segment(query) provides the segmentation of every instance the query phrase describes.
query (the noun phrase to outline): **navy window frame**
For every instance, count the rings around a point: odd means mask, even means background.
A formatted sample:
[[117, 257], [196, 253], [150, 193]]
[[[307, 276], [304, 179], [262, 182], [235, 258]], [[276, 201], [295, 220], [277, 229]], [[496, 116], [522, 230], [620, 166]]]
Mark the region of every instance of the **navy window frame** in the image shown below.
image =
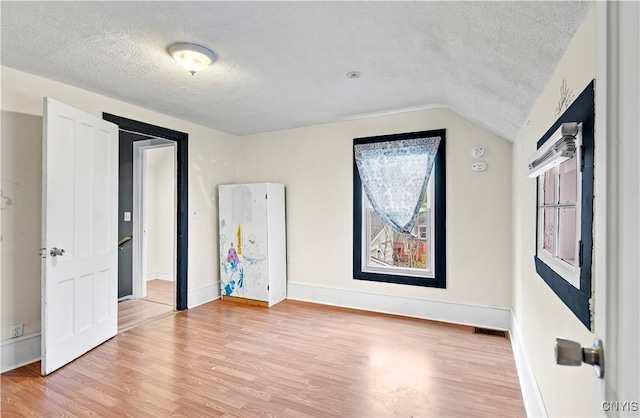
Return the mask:
[[361, 280], [446, 289], [446, 152], [446, 129], [433, 130], [359, 138], [353, 139], [353, 145], [359, 144], [440, 136], [441, 139], [436, 156], [432, 174], [435, 180], [434, 189], [434, 234], [435, 246], [434, 253], [435, 265], [434, 278], [427, 278], [393, 274], [375, 273], [362, 271], [362, 184], [355, 160], [355, 151], [353, 157], [353, 279]]
[[[571, 105], [537, 143], [538, 150], [558, 130], [563, 123], [582, 122], [582, 161], [580, 162], [582, 170], [582, 183], [580, 238], [581, 242], [579, 254], [580, 278], [580, 289], [577, 289], [563, 278], [538, 257], [538, 245], [541, 238], [536, 231], [536, 253], [534, 260], [536, 271], [563, 302], [590, 331], [592, 319], [590, 305], [592, 290], [591, 284], [592, 274], [593, 230], [594, 168], [594, 81], [592, 81]], [[536, 187], [536, 226], [540, 222], [538, 209], [540, 197]], [[539, 175], [536, 183], [541, 180]]]

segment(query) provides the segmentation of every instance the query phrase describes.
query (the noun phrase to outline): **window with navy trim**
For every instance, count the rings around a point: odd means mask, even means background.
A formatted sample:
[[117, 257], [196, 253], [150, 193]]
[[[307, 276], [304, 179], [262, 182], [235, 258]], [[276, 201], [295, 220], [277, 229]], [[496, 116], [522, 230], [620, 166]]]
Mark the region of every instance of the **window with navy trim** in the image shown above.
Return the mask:
[[[579, 124], [577, 133], [574, 138], [575, 150], [572, 156], [565, 161], [547, 170], [538, 176], [538, 224], [537, 257], [565, 280], [579, 290], [581, 265], [580, 254], [580, 240], [581, 205], [582, 165], [577, 163], [582, 160], [582, 143], [581, 124]], [[546, 144], [559, 138], [560, 133], [556, 133], [550, 137]]]
[[[446, 247], [445, 222], [446, 207], [445, 170], [445, 130], [443, 129], [354, 139], [353, 238], [353, 279], [442, 288], [446, 288], [446, 264], [445, 251]], [[378, 197], [367, 182], [363, 188], [363, 178], [357, 164], [364, 170], [361, 153], [364, 148], [384, 151], [391, 160], [374, 161], [379, 166], [386, 161], [394, 167], [378, 167], [373, 188], [378, 188]], [[397, 215], [397, 210], [386, 207], [388, 195], [404, 194], [402, 198], [417, 199], [415, 204], [411, 203], [406, 218]], [[367, 172], [363, 171], [362, 175], [369, 182], [373, 181]], [[413, 166], [404, 170], [404, 165]], [[397, 174], [399, 164], [401, 173]]]
[[[567, 137], [563, 129], [573, 124], [578, 128], [570, 143], [575, 144], [575, 151], [571, 145], [572, 154], [557, 165], [539, 173], [534, 170], [533, 175], [537, 174], [537, 245], [534, 259], [536, 271], [565, 304], [587, 328], [592, 329], [592, 288], [593, 216], [594, 162], [594, 81], [588, 86], [537, 143], [538, 151], [536, 155], [562, 154], [567, 149], [560, 141]], [[544, 149], [554, 149], [553, 152], [544, 153]]]

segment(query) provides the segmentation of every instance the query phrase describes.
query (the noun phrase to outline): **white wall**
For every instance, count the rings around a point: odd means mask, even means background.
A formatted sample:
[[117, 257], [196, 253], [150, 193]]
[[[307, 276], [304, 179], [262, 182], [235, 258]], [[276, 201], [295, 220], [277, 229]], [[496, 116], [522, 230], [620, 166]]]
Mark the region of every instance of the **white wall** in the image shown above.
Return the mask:
[[[536, 151], [536, 143], [557, 119], [556, 110], [560, 95], [560, 86], [565, 79], [575, 99], [595, 77], [595, 22], [593, 8], [577, 32], [547, 86], [531, 110], [527, 122], [520, 131], [513, 148], [513, 178], [514, 236], [513, 241], [514, 311], [521, 334], [522, 343], [540, 389], [549, 416], [593, 416], [594, 374], [591, 366], [573, 367], [562, 367], [555, 365], [554, 350], [555, 336], [561, 336], [576, 340], [589, 347], [593, 341], [593, 335], [574, 315], [536, 273], [533, 258], [535, 254], [536, 234], [536, 181], [527, 177], [527, 160]], [[595, 260], [599, 257], [595, 247]]]
[[175, 233], [175, 211], [176, 175], [174, 147], [160, 147], [146, 150], [146, 212], [145, 216], [146, 222], [147, 254], [147, 278], [154, 278], [158, 277], [165, 280], [173, 280], [175, 259], [174, 250], [176, 240]]
[[24, 334], [40, 330], [40, 262], [39, 249], [41, 245], [41, 196], [42, 172], [40, 163], [42, 152], [42, 117], [2, 110], [1, 143], [2, 152], [1, 169], [1, 188], [2, 192], [1, 213], [2, 229], [0, 234], [2, 267], [0, 288], [1, 308], [1, 340], [8, 338], [9, 325], [24, 323]]
[[[41, 208], [41, 136], [43, 96], [51, 97], [99, 117], [105, 112], [187, 133], [189, 137], [189, 206], [198, 210], [198, 216], [189, 218], [189, 252], [188, 269], [189, 290], [212, 286], [219, 280], [218, 266], [216, 186], [221, 183], [234, 183], [237, 178], [237, 142], [233, 136], [80, 89], [8, 68], [1, 67], [1, 108], [3, 112], [2, 129], [2, 153], [1, 172], [3, 193], [12, 200], [13, 209], [2, 210], [2, 234], [10, 230], [7, 226], [11, 224], [11, 239], [4, 239], [2, 246], [1, 308], [0, 339], [7, 339], [10, 324], [25, 323], [25, 334], [40, 331], [40, 262], [38, 254], [41, 234], [39, 215]], [[4, 118], [7, 111], [11, 117]]]
[[[330, 296], [321, 302], [375, 308], [357, 303], [368, 295], [392, 295], [394, 304], [442, 301], [484, 306], [511, 307], [511, 144], [466, 120], [451, 110], [439, 109], [259, 134], [240, 138], [240, 182], [280, 182], [286, 185], [287, 251], [292, 257], [288, 267], [289, 289], [305, 287], [321, 290], [332, 289], [347, 292], [349, 300], [338, 301]], [[447, 289], [439, 289], [355, 280], [352, 275], [353, 138], [446, 128], [447, 200]], [[488, 171], [481, 173], [471, 172], [472, 159], [470, 152], [474, 145], [484, 145], [488, 150]]]

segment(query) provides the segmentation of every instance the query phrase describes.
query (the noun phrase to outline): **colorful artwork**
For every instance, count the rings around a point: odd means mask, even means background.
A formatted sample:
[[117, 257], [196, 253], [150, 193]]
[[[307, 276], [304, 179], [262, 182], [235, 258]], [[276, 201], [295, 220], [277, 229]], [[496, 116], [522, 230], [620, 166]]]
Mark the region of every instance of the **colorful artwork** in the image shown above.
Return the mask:
[[222, 295], [259, 300], [268, 300], [268, 269], [266, 248], [267, 244], [266, 199], [264, 192], [259, 185], [221, 186], [219, 199], [221, 220], [219, 225], [220, 243], [220, 269], [221, 291]]
[[231, 267], [231, 271], [237, 271], [238, 265], [240, 262], [240, 260], [233, 245], [233, 243], [231, 243], [229, 248], [228, 251], [226, 259], [227, 263], [229, 263]]

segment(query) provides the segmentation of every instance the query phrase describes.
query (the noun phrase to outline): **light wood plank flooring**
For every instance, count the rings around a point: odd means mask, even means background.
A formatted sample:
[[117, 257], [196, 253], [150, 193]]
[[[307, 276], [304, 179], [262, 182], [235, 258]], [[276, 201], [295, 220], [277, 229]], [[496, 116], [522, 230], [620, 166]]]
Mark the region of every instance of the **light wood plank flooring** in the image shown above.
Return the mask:
[[143, 299], [141, 300], [128, 300], [118, 303], [118, 332], [124, 331], [148, 322], [160, 317], [173, 313], [175, 309], [171, 306], [149, 301]]
[[147, 296], [143, 299], [150, 301], [164, 304], [174, 306], [174, 282], [170, 281], [154, 279], [146, 282], [147, 290]]
[[121, 332], [127, 330], [168, 314], [174, 311], [174, 305], [173, 282], [162, 280], [151, 280], [147, 282], [147, 297], [140, 300], [127, 300], [118, 303], [118, 331]]
[[39, 376], [39, 362], [1, 375], [1, 407], [3, 416], [194, 416], [285, 417], [386, 416], [526, 416], [523, 405], [509, 340], [475, 333], [467, 327], [286, 300], [270, 309], [229, 302], [215, 301], [190, 310], [173, 314], [122, 333], [46, 378]]

